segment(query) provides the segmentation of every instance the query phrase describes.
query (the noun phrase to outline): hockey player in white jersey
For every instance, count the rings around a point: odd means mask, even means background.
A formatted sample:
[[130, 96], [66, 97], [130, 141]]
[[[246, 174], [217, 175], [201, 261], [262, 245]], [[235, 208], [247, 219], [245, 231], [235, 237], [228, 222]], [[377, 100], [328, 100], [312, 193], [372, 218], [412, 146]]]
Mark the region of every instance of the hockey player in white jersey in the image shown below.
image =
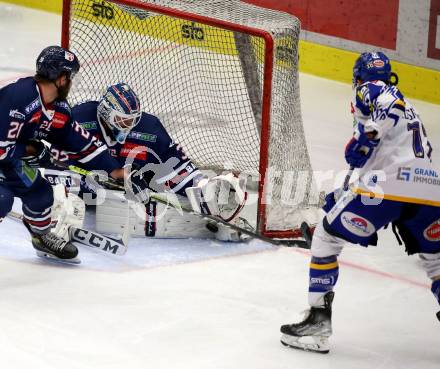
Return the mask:
[[[338, 279], [338, 257], [346, 241], [366, 247], [377, 243], [377, 231], [391, 222], [399, 243], [404, 242], [407, 254], [418, 254], [427, 273], [432, 282], [432, 292], [440, 305], [440, 187], [439, 174], [431, 160], [432, 147], [428, 140], [426, 131], [418, 113], [391, 80], [392, 76], [390, 61], [382, 52], [362, 53], [354, 64], [353, 83], [355, 97], [351, 107], [354, 118], [354, 135], [346, 146], [345, 157], [351, 168], [359, 168], [359, 184], [352, 184], [349, 189], [327, 195], [324, 209], [327, 214], [317, 227], [313, 236], [309, 274], [309, 310], [304, 320], [298, 323], [283, 325], [281, 341], [285, 346], [323, 353], [329, 352], [328, 338], [332, 333], [332, 303], [334, 296], [333, 289]], [[436, 315], [440, 321], [440, 311]]]

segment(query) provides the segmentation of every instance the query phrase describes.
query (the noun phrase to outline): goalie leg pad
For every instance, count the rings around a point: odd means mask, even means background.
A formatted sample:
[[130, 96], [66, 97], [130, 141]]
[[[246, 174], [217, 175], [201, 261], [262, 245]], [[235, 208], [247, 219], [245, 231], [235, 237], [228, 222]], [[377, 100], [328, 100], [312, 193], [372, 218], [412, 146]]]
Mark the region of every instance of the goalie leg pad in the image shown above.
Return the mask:
[[85, 215], [85, 206], [84, 201], [74, 194], [66, 192], [66, 188], [61, 184], [53, 186], [54, 200], [54, 204], [52, 208], [52, 223], [53, 227], [51, 231], [59, 237], [63, 238], [67, 241], [70, 241], [69, 227], [81, 228], [83, 226]]
[[248, 196], [245, 190], [245, 180], [237, 177], [232, 173], [216, 176], [210, 179], [206, 178], [199, 181], [197, 186], [187, 188], [186, 193], [192, 207], [195, 212], [217, 216], [228, 222], [237, 217], [244, 206]]
[[[181, 213], [172, 207], [155, 201], [152, 198], [146, 205], [127, 200], [122, 192], [108, 190], [105, 201], [96, 207], [96, 231], [106, 234], [125, 231], [127, 226], [131, 236], [136, 237], [177, 238], [215, 238], [215, 234], [209, 231], [206, 227], [206, 220], [191, 214]], [[186, 198], [178, 198], [184, 205], [188, 205]], [[166, 194], [159, 194], [164, 197]]]

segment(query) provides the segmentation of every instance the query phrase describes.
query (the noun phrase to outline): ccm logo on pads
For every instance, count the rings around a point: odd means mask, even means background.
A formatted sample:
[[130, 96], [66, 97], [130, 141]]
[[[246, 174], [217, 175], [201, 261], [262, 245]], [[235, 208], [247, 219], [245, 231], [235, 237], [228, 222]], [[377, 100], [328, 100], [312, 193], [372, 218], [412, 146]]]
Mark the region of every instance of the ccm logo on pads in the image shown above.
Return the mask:
[[344, 227], [349, 231], [354, 234], [361, 237], [368, 237], [374, 234], [375, 230], [376, 232], [374, 225], [366, 219], [359, 216], [353, 213], [349, 212], [345, 212], [341, 214], [341, 222]]
[[433, 242], [440, 241], [440, 219], [433, 223], [427, 228], [425, 229], [423, 234], [424, 234], [425, 239], [426, 239]]

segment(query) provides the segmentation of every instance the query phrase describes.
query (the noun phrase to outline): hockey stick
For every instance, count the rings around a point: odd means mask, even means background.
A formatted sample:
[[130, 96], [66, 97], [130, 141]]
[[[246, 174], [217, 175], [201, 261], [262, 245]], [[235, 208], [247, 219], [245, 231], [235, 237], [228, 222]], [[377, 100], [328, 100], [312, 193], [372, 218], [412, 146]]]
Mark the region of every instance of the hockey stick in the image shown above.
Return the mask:
[[355, 166], [350, 166], [349, 171], [348, 171], [346, 176], [344, 180], [342, 188], [344, 192], [348, 190], [349, 188], [349, 184], [350, 180], [355, 168], [353, 167]]
[[[295, 247], [309, 249], [311, 244], [307, 241], [301, 240], [281, 240], [273, 239], [252, 231], [227, 222], [220, 218], [215, 216], [196, 212], [191, 208], [183, 206], [179, 203], [170, 202], [168, 198], [153, 192], [150, 192], [150, 199], [156, 200], [158, 202], [172, 207], [178, 210], [181, 210], [185, 212], [202, 218], [211, 220], [217, 223], [220, 223], [238, 232], [240, 232], [249, 236], [278, 246]], [[67, 165], [61, 162], [59, 166], [75, 173], [85, 176], [93, 176], [93, 172], [87, 170], [74, 165]], [[98, 183], [105, 185], [108, 185], [114, 189], [117, 189], [125, 191], [125, 186], [115, 179], [109, 178], [105, 180], [98, 179]], [[54, 165], [58, 165], [57, 161]]]
[[[127, 247], [122, 239], [120, 240], [109, 237], [86, 229], [69, 226], [69, 234], [71, 241], [73, 241], [89, 247], [96, 248], [109, 253], [116, 255], [123, 255], [127, 252]], [[14, 211], [10, 211], [7, 216], [12, 219], [19, 221], [23, 221], [23, 215]]]

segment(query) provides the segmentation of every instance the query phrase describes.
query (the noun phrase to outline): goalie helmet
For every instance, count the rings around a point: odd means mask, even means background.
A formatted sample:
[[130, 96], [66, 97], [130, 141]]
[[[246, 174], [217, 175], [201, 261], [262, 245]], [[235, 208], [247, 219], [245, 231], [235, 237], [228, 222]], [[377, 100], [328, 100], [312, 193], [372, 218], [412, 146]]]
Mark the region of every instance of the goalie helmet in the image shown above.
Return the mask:
[[49, 46], [42, 50], [36, 61], [36, 73], [37, 75], [50, 80], [55, 80], [63, 74], [66, 74], [69, 79], [73, 79], [80, 69], [80, 64], [75, 54], [70, 51], [59, 46]]
[[140, 107], [140, 102], [137, 96], [131, 88], [126, 83], [120, 83], [109, 86], [98, 104], [97, 115], [100, 122], [105, 124], [110, 130], [115, 140], [119, 143], [124, 143], [130, 131], [139, 123], [142, 113]]
[[389, 58], [381, 52], [365, 52], [360, 55], [356, 61], [353, 70], [353, 87], [357, 86], [359, 79], [363, 82], [378, 80], [383, 81], [389, 84], [392, 73], [391, 70], [391, 66]]

